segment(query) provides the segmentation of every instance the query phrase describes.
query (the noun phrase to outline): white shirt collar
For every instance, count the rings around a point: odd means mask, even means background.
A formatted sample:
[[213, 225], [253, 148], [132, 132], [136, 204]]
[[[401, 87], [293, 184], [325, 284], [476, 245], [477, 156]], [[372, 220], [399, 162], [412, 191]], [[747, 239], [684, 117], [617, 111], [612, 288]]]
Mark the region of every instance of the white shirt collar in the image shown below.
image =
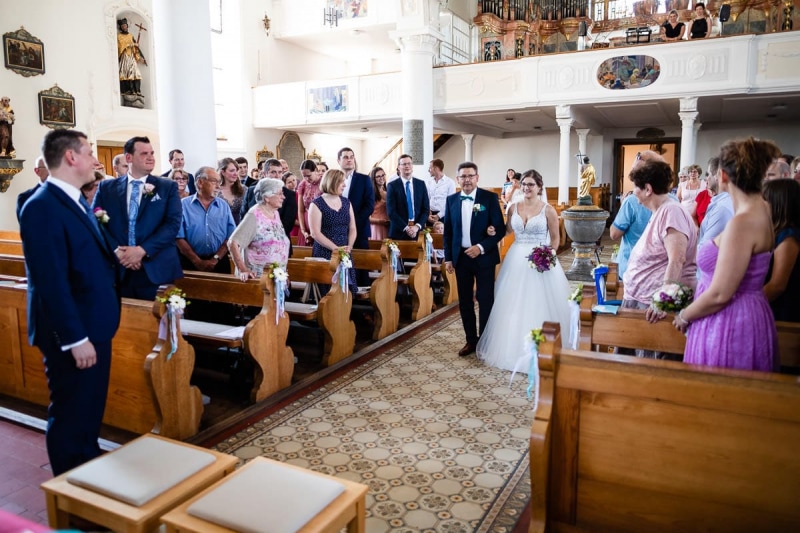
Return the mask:
[[80, 206], [80, 201], [81, 193], [79, 189], [72, 185], [56, 177], [51, 174], [46, 181], [53, 185], [58, 187], [74, 201]]
[[146, 175], [140, 178], [134, 178], [132, 175], [128, 174], [127, 177], [127, 181], [129, 185], [132, 181], [139, 181], [143, 183], [145, 183], [148, 176]]

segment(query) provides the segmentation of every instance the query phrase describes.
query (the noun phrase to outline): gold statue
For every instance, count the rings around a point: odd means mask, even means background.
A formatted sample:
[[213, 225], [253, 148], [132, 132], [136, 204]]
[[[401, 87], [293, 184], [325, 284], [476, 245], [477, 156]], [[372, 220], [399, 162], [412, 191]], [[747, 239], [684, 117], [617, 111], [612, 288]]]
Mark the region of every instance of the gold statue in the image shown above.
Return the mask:
[[588, 157], [584, 157], [581, 167], [581, 171], [578, 194], [578, 199], [585, 198], [591, 198], [590, 189], [595, 182], [596, 176], [595, 170]]
[[13, 145], [12, 134], [12, 129], [15, 119], [14, 111], [10, 104], [10, 98], [4, 95], [0, 100], [0, 158], [16, 158], [16, 153]]

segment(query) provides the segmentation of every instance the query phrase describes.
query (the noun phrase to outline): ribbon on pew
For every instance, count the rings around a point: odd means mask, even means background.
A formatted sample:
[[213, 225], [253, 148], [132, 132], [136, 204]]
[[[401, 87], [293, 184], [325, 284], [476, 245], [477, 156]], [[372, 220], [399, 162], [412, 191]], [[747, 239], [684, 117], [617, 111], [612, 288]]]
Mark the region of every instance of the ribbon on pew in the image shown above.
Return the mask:
[[345, 295], [345, 301], [347, 301], [349, 292], [349, 271], [352, 267], [352, 261], [349, 254], [342, 251], [340, 251], [340, 261], [332, 278], [332, 283], [339, 283], [340, 288]]
[[183, 315], [183, 310], [172, 304], [167, 304], [167, 312], [161, 318], [159, 325], [158, 339], [162, 341], [166, 341], [169, 334], [170, 350], [167, 356], [167, 360], [170, 360], [172, 356], [176, 351], [178, 346], [178, 330], [177, 325]]
[[580, 330], [580, 302], [573, 300], [569, 300], [570, 314], [570, 321], [569, 344], [570, 349], [577, 350]]
[[533, 398], [533, 412], [535, 413], [538, 405], [539, 391], [538, 347], [537, 343], [530, 335], [526, 335], [525, 340], [525, 353], [517, 360], [510, 379], [509, 385], [510, 387], [516, 373], [527, 366], [528, 368], [528, 385], [526, 391], [527, 396], [529, 399]]
[[429, 268], [429, 273], [433, 269], [431, 264], [434, 258], [433, 239], [431, 233], [427, 232], [424, 239], [425, 245], [425, 256], [427, 260]]

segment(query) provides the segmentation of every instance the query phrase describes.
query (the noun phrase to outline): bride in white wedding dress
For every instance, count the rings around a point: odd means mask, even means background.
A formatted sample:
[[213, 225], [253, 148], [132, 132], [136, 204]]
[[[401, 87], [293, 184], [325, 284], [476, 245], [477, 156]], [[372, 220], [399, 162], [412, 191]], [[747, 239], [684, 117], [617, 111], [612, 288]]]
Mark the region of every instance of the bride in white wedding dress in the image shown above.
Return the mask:
[[[494, 303], [488, 323], [477, 345], [478, 358], [485, 361], [487, 365], [507, 370], [513, 370], [518, 359], [525, 354], [525, 337], [532, 329], [541, 327], [544, 321], [558, 322], [561, 326], [562, 340], [568, 335], [570, 314], [568, 298], [570, 292], [569, 283], [559, 262], [548, 271], [540, 272], [528, 265], [528, 258], [533, 248], [542, 244], [547, 244], [557, 249], [559, 242], [559, 228], [558, 215], [553, 207], [541, 200], [540, 193], [544, 184], [541, 176], [536, 170], [529, 170], [523, 174], [521, 182], [524, 199], [512, 206], [508, 214], [507, 233], [514, 232], [515, 240], [505, 256], [496, 282]], [[529, 369], [523, 367], [520, 371], [527, 373]]]

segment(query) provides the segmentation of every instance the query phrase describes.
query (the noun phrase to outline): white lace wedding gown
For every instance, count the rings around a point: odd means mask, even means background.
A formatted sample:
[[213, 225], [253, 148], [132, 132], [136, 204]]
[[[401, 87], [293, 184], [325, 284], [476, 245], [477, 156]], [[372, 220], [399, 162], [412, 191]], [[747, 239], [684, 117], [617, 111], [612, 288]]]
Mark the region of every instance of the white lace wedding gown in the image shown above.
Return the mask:
[[[568, 301], [570, 290], [568, 281], [559, 262], [547, 272], [540, 272], [529, 266], [527, 258], [533, 248], [550, 242], [545, 209], [525, 223], [515, 209], [511, 219], [511, 226], [515, 235], [515, 240], [504, 258], [495, 287], [495, 299], [487, 326], [477, 345], [477, 356], [488, 365], [507, 370], [513, 370], [518, 359], [525, 354], [525, 337], [532, 329], [541, 327], [544, 321], [560, 322], [563, 345], [568, 340], [570, 311]], [[519, 371], [527, 373], [529, 368], [523, 368]]]

